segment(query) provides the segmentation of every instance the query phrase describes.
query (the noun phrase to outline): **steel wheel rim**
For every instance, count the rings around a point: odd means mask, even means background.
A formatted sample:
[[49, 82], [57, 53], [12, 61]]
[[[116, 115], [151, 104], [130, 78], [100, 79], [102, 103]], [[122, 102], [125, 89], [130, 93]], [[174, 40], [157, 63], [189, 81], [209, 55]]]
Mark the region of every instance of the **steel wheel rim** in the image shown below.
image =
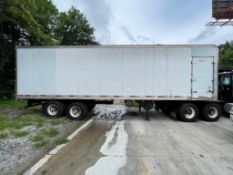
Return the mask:
[[81, 116], [80, 115], [82, 114], [82, 112], [80, 108], [81, 107], [75, 106], [74, 106], [70, 108], [70, 114], [73, 118], [77, 118]]
[[54, 104], [50, 104], [47, 108], [47, 113], [51, 116], [56, 116], [58, 113], [58, 106]]
[[195, 109], [191, 107], [187, 107], [184, 112], [184, 114], [185, 118], [190, 119], [194, 118], [195, 116]]
[[218, 112], [217, 108], [212, 106], [212, 108], [211, 106], [208, 110], [208, 116], [209, 118], [214, 119], [218, 117]]

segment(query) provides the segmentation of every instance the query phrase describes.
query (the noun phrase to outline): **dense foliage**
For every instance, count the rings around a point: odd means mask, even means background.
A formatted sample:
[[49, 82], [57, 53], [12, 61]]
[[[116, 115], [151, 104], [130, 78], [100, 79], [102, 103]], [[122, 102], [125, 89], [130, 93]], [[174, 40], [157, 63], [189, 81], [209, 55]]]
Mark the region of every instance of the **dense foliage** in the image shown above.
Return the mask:
[[219, 46], [220, 56], [220, 67], [222, 68], [233, 69], [233, 41], [229, 42], [226, 42], [226, 43]]
[[78, 10], [73, 7], [68, 12], [59, 12], [52, 2], [51, 0], [0, 0], [0, 98], [11, 97], [14, 95], [15, 89], [15, 46], [32, 45], [60, 45], [58, 44], [67, 45], [88, 45], [99, 44], [95, 41], [94, 30], [89, 24], [84, 15]]
[[90, 27], [90, 26], [87, 22], [87, 20], [83, 14], [78, 10], [73, 7], [70, 10], [65, 13], [60, 13], [58, 22], [57, 27], [55, 32], [56, 36], [59, 40], [62, 45], [90, 45], [97, 44], [94, 37], [93, 32], [94, 34], [94, 29]]

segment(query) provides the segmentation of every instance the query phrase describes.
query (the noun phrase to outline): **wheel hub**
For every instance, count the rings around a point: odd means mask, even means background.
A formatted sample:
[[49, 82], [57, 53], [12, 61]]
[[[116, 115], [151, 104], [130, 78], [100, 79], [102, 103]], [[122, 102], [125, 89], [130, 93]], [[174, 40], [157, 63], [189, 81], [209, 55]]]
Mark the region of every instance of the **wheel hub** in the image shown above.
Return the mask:
[[191, 107], [187, 107], [185, 110], [184, 114], [187, 119], [192, 119], [195, 115], [195, 110]]
[[75, 106], [73, 106], [70, 110], [71, 116], [75, 118], [78, 118], [81, 114], [81, 109], [79, 107]]
[[213, 119], [217, 117], [218, 115], [218, 110], [214, 107], [210, 107], [208, 111], [208, 116]]
[[47, 109], [47, 111], [50, 116], [54, 116], [58, 114], [58, 106], [54, 104], [50, 104]]

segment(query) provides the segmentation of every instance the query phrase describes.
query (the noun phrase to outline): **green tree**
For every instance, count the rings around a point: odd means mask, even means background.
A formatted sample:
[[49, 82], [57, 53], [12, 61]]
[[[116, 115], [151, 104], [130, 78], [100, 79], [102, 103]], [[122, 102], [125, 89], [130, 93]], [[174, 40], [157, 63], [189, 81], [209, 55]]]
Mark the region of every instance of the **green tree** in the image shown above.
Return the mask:
[[[58, 16], [59, 16], [59, 12], [55, 5], [53, 4], [51, 0], [37, 0], [33, 2], [36, 8], [35, 8], [30, 12], [35, 20], [40, 26], [43, 33], [44, 33], [52, 39], [52, 42], [40, 43], [35, 43], [36, 44], [57, 44], [60, 42], [56, 40], [54, 35], [57, 24]], [[32, 37], [34, 36], [29, 35], [28, 40], [29, 40], [31, 45], [33, 45], [36, 40]]]
[[25, 38], [30, 35], [32, 36], [37, 43], [48, 43], [52, 41], [52, 39], [44, 33], [43, 33], [41, 25], [37, 23], [31, 12], [35, 11], [36, 7], [33, 0], [0, 0], [0, 61], [0, 69], [9, 58], [9, 57], [12, 58], [12, 54], [14, 54], [14, 49], [15, 45], [21, 44], [22, 45], [26, 44]]
[[0, 0], [0, 99], [3, 97], [10, 97], [13, 95], [15, 88], [15, 46], [20, 45], [52, 45], [56, 44], [71, 45], [88, 45], [97, 44], [94, 35], [94, 30], [88, 23], [84, 15], [78, 10], [72, 7], [68, 12], [60, 13], [56, 7], [52, 2], [52, 0]]
[[58, 23], [55, 34], [56, 38], [59, 40], [61, 45], [94, 45], [98, 44], [95, 40], [94, 31], [95, 30], [91, 27], [86, 18], [81, 12], [73, 7], [71, 9], [66, 12], [62, 12], [59, 16]]
[[219, 46], [220, 56], [220, 67], [223, 68], [229, 68], [233, 69], [233, 41], [229, 42], [226, 42], [226, 43]]
[[0, 98], [4, 96], [10, 97], [14, 91], [15, 83], [15, 45], [30, 45], [28, 39], [29, 35], [33, 39], [34, 43], [38, 43], [43, 44], [52, 42], [52, 38], [48, 35], [43, 32], [42, 27], [36, 20], [33, 16], [33, 12], [35, 12], [36, 8], [35, 4], [33, 0], [0, 0]]

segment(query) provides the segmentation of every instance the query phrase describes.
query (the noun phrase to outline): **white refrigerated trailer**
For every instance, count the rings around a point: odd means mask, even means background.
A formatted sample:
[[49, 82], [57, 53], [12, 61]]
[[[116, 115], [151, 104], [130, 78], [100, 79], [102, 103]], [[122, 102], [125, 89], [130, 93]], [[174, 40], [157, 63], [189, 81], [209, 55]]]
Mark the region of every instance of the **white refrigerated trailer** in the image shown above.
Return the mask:
[[45, 113], [49, 116], [60, 116], [66, 111], [71, 118], [78, 119], [82, 119], [88, 111], [93, 109], [96, 103], [112, 103], [115, 99], [126, 100], [134, 100], [142, 107], [148, 111], [155, 105], [157, 109], [165, 111], [170, 110], [175, 110], [182, 121], [194, 121], [199, 115], [204, 117], [207, 121], [215, 121], [220, 117], [221, 111], [220, 101], [218, 101], [218, 48], [213, 45], [125, 45], [121, 46], [93, 46], [77, 47], [73, 46], [39, 47], [17, 47], [17, 99], [27, 99], [29, 106], [38, 104], [42, 104]]

